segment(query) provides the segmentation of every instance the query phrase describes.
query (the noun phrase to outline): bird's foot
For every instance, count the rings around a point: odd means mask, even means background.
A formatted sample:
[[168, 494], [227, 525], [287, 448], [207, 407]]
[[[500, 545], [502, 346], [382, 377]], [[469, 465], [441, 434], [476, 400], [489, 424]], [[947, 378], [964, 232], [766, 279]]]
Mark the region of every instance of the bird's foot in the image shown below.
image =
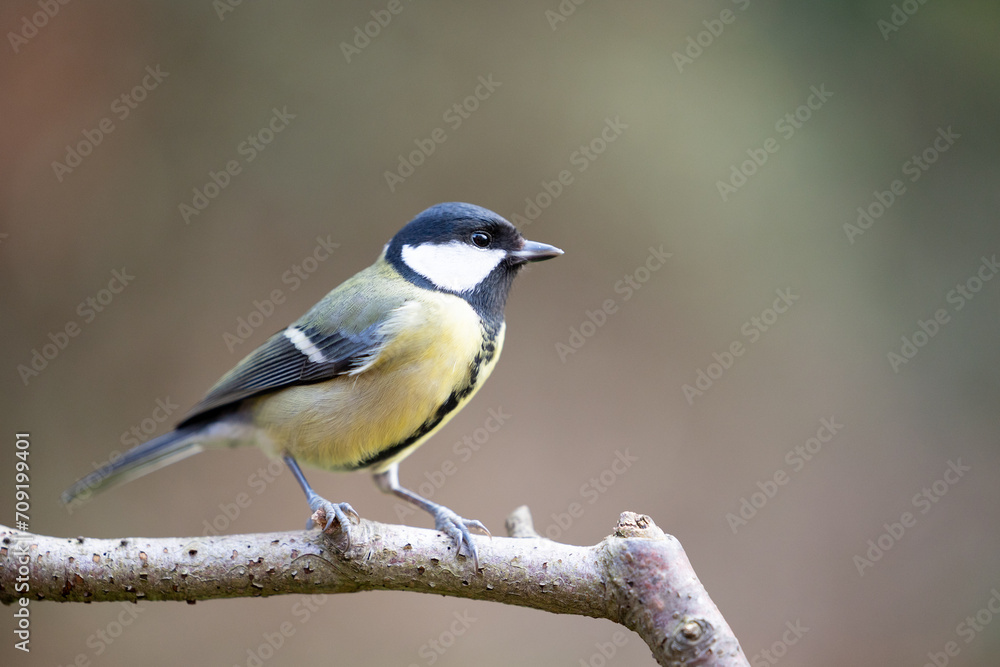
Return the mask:
[[334, 521], [338, 522], [338, 531], [346, 537], [346, 545], [345, 550], [350, 548], [351, 542], [350, 528], [352, 523], [360, 523], [360, 516], [349, 503], [334, 503], [316, 494], [309, 497], [309, 505], [313, 512], [313, 516], [308, 520], [306, 528], [311, 530], [316, 524], [315, 519], [322, 521], [325, 516], [325, 525], [321, 528], [325, 532], [329, 531]]
[[470, 531], [491, 537], [491, 534], [481, 521], [465, 519], [446, 507], [438, 506], [432, 513], [435, 519], [435, 528], [444, 533], [452, 539], [461, 555], [463, 545], [466, 547], [474, 562], [474, 567], [478, 571], [479, 567], [478, 552], [471, 535]]

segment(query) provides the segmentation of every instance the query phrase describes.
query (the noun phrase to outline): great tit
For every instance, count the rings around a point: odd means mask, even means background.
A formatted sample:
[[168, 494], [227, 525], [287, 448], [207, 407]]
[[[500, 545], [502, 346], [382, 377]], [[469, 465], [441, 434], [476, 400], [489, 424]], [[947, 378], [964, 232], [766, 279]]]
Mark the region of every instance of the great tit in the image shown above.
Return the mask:
[[459, 554], [465, 545], [478, 570], [478, 553], [469, 530], [490, 534], [480, 521], [470, 520], [399, 485], [398, 464], [452, 418], [467, 403], [491, 373], [500, 355], [505, 333], [504, 308], [513, 279], [525, 263], [548, 259], [564, 253], [554, 246], [525, 240], [511, 223], [488, 209], [465, 203], [441, 203], [422, 212], [394, 236], [374, 263], [334, 289], [292, 325], [277, 333], [225, 374], [173, 431], [138, 446], [73, 484], [61, 497], [64, 502], [143, 475], [211, 447], [256, 444], [273, 456], [282, 456], [305, 493], [311, 510], [325, 510], [327, 530], [335, 519], [350, 545], [350, 517], [358, 521], [358, 513], [347, 503], [333, 503], [314, 493], [297, 462], [334, 471], [372, 470], [377, 486], [432, 514], [436, 528], [452, 538]]

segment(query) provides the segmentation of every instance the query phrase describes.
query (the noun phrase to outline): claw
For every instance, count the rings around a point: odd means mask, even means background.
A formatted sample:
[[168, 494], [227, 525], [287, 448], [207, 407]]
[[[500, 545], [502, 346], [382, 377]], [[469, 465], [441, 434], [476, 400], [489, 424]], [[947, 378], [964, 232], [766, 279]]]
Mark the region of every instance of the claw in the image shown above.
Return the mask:
[[463, 520], [467, 528], [474, 530], [479, 534], [490, 537], [492, 537], [492, 535], [488, 529], [480, 521], [476, 520]]
[[[309, 498], [309, 507], [315, 512], [322, 510], [327, 519], [323, 531], [329, 531], [334, 521], [338, 522], [339, 532], [343, 534], [346, 542], [345, 550], [350, 549], [351, 543], [351, 533], [350, 529], [352, 521], [349, 516], [353, 518], [353, 523], [360, 523], [360, 516], [349, 503], [333, 503], [316, 494], [312, 494]], [[311, 517], [307, 523], [307, 529], [312, 529], [315, 524]]]
[[479, 570], [478, 550], [472, 539], [470, 529], [480, 534], [492, 537], [491, 533], [480, 521], [465, 519], [448, 509], [440, 506], [433, 512], [436, 529], [448, 535], [455, 544], [460, 555], [464, 545], [473, 559], [475, 570]]

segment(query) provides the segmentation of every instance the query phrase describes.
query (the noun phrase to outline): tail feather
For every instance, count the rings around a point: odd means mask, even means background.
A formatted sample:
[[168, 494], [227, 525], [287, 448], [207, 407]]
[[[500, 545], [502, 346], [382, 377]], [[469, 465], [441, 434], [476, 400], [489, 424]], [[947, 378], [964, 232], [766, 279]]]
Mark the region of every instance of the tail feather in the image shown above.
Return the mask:
[[130, 450], [116, 460], [91, 473], [79, 480], [61, 495], [62, 502], [66, 504], [113, 486], [138, 478], [165, 466], [202, 451], [200, 428], [183, 428], [168, 433], [149, 441]]

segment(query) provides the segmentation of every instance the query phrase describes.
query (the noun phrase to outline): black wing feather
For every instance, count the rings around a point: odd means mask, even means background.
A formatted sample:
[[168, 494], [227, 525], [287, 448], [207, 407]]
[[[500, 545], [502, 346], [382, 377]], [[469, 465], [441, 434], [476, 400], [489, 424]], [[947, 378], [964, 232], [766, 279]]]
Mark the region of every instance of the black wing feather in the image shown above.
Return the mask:
[[308, 355], [300, 351], [285, 334], [284, 330], [274, 335], [221, 379], [177, 427], [182, 427], [213, 411], [229, 406], [250, 397], [287, 386], [309, 384], [330, 379], [348, 372], [375, 351], [384, 341], [378, 333], [379, 324], [375, 323], [356, 335], [339, 332], [324, 335], [308, 326], [295, 325], [323, 355], [324, 360], [320, 362], [311, 361]]

